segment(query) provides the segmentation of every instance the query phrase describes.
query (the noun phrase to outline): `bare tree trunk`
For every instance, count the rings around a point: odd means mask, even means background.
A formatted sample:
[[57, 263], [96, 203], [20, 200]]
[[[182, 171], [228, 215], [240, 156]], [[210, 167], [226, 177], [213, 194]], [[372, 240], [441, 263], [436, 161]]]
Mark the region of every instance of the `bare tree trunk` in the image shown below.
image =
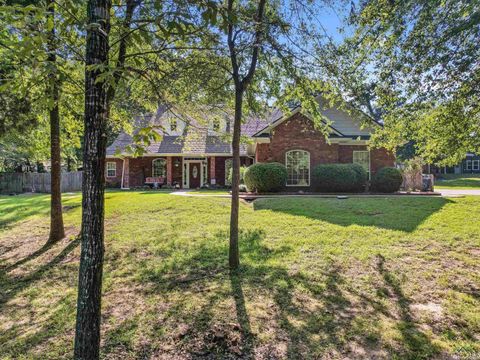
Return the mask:
[[242, 116], [243, 94], [243, 88], [241, 84], [235, 86], [235, 108], [232, 143], [232, 153], [233, 157], [232, 162], [232, 193], [231, 206], [230, 229], [229, 260], [229, 265], [232, 270], [238, 269], [239, 265], [239, 246], [238, 242], [239, 236], [239, 196], [240, 174], [240, 147], [241, 125]]
[[[263, 20], [266, 0], [259, 0], [257, 11], [255, 18], [256, 25], [252, 54], [247, 74], [243, 78], [240, 74], [240, 68], [237, 56], [237, 51], [235, 42], [234, 27], [234, 23], [230, 22], [227, 29], [227, 40], [232, 68], [232, 75], [235, 86], [235, 106], [234, 125], [232, 141], [232, 153], [233, 157], [232, 166], [232, 195], [231, 206], [230, 229], [229, 258], [229, 265], [231, 270], [237, 270], [239, 266], [239, 196], [240, 174], [240, 144], [242, 113], [243, 99], [244, 92], [253, 79], [257, 65], [259, 53], [261, 46], [261, 39], [264, 31]], [[234, 0], [227, 0], [227, 12], [233, 19], [234, 7]]]
[[107, 87], [105, 83], [96, 80], [104, 70], [100, 69], [90, 69], [91, 65], [108, 65], [108, 55], [109, 51], [108, 36], [110, 28], [110, 16], [111, 0], [89, 0], [87, 10], [88, 19], [87, 30], [85, 83], [84, 154], [82, 196], [82, 221], [81, 234], [82, 242], [79, 276], [76, 328], [74, 359], [99, 359], [100, 333], [101, 293], [103, 268], [104, 246], [104, 180], [106, 145], [106, 128], [108, 112], [107, 95]]
[[[51, 160], [51, 198], [50, 231], [49, 238], [47, 243], [50, 244], [56, 242], [65, 237], [63, 220], [61, 194], [61, 159], [60, 136], [59, 94], [59, 80], [56, 67], [56, 51], [55, 26], [54, 24], [48, 35], [48, 62], [51, 67], [49, 75], [49, 95], [53, 101], [53, 107], [49, 110], [50, 124]], [[49, 7], [47, 13], [47, 19], [51, 19], [52, 23], [55, 24], [55, 1], [49, 0]]]

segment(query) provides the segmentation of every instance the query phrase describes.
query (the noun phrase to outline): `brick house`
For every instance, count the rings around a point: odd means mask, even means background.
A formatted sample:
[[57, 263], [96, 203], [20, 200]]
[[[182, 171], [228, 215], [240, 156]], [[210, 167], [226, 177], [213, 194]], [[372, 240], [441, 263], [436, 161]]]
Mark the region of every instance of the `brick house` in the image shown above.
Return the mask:
[[[133, 143], [132, 136], [125, 133], [120, 134], [107, 150], [106, 179], [107, 185], [125, 188], [142, 186], [146, 183], [158, 182], [183, 188], [196, 188], [208, 185], [228, 186], [228, 170], [231, 166], [231, 147], [225, 135], [230, 132], [230, 121], [226, 119], [216, 119], [203, 126], [193, 121], [185, 122], [164, 108], [160, 108], [154, 116], [138, 118], [136, 126], [140, 128], [148, 125], [157, 127], [162, 135], [161, 141], [150, 144], [143, 156], [132, 158], [124, 149]], [[287, 186], [293, 190], [301, 189], [308, 190], [311, 184], [311, 172], [316, 165], [324, 163], [360, 163], [371, 175], [384, 166], [394, 166], [395, 157], [384, 149], [369, 150], [367, 146], [370, 135], [380, 124], [373, 122], [368, 126], [362, 128], [359, 121], [346, 112], [339, 109], [326, 107], [322, 114], [331, 121], [328, 144], [325, 136], [315, 129], [312, 121], [297, 108], [285, 116], [279, 111], [275, 111], [266, 118], [249, 118], [242, 126], [242, 134], [249, 141], [241, 146], [241, 164], [247, 166], [255, 162], [279, 162], [286, 165], [288, 173]]]

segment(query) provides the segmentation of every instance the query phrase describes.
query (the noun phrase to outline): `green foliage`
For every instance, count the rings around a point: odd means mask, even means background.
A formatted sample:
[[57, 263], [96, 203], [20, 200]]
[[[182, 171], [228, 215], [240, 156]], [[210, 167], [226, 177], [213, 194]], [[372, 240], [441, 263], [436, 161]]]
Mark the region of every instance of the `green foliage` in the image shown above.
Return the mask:
[[353, 163], [355, 164], [349, 164], [356, 174], [355, 181], [354, 190], [357, 191], [363, 191], [367, 182], [368, 178], [368, 174], [366, 170], [359, 164]]
[[385, 126], [372, 136], [372, 143], [376, 146], [384, 146], [393, 151], [408, 144], [413, 145], [412, 156], [420, 156], [426, 161], [439, 165], [454, 165], [464, 158], [466, 152], [480, 152], [480, 141], [478, 135], [480, 128], [480, 118], [479, 111], [480, 95], [478, 59], [480, 55], [480, 48], [477, 43], [480, 35], [480, 1], [459, 0], [431, 1], [406, 0], [401, 1], [368, 0], [360, 3], [352, 12], [349, 26], [354, 25], [354, 35], [345, 41], [338, 53], [342, 54], [337, 71], [349, 75], [343, 82], [345, 92], [350, 94], [356, 104], [375, 116], [381, 117]]
[[372, 190], [379, 192], [386, 193], [392, 193], [398, 191], [403, 181], [402, 173], [398, 169], [391, 167], [384, 167], [375, 174], [372, 179]]
[[281, 191], [285, 186], [287, 178], [287, 170], [283, 164], [273, 162], [271, 163], [260, 163], [254, 164], [247, 168], [244, 175], [245, 184], [250, 192], [254, 192], [253, 191], [261, 193], [268, 192], [274, 192]]
[[[241, 168], [240, 166], [240, 184], [244, 184], [244, 178], [247, 168], [246, 166], [242, 166]], [[230, 184], [232, 183], [233, 169], [231, 166], [228, 170], [227, 183]]]
[[316, 191], [327, 192], [354, 192], [363, 190], [367, 179], [367, 175], [364, 169], [359, 164], [322, 164], [315, 167], [312, 172], [313, 178], [313, 186]]

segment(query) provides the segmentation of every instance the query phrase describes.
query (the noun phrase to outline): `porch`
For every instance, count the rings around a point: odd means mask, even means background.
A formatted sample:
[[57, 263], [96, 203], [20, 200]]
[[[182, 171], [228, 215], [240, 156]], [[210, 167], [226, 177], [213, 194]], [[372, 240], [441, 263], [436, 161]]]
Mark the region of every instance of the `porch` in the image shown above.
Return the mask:
[[[106, 169], [106, 180], [107, 186], [124, 188], [124, 189], [140, 187], [150, 184], [157, 183], [161, 186], [188, 189], [193, 189], [207, 186], [216, 186], [221, 187], [228, 186], [228, 173], [231, 166], [231, 156], [146, 156], [133, 158], [128, 156], [122, 159], [116, 158], [107, 158]], [[244, 156], [241, 159], [241, 165], [249, 165], [254, 162], [251, 158]]]

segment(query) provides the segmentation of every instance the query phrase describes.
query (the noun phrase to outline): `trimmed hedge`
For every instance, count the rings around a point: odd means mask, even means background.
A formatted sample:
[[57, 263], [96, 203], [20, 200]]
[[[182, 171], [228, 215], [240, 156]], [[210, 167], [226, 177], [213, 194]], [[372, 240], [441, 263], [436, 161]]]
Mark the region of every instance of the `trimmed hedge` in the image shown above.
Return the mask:
[[391, 167], [384, 167], [377, 172], [372, 179], [372, 190], [385, 193], [392, 193], [398, 191], [403, 181], [402, 173], [398, 169]]
[[317, 166], [313, 170], [313, 186], [316, 191], [327, 192], [358, 192], [364, 190], [367, 179], [367, 173], [359, 164], [322, 164]]
[[273, 162], [271, 163], [259, 163], [249, 166], [246, 170], [244, 176], [244, 181], [249, 191], [263, 192], [276, 192], [282, 190], [285, 186], [287, 178], [287, 172], [286, 167], [282, 164]]
[[355, 191], [361, 192], [365, 190], [365, 187], [368, 180], [368, 174], [366, 170], [359, 164], [349, 164], [356, 174], [356, 180], [354, 188], [354, 192]]

